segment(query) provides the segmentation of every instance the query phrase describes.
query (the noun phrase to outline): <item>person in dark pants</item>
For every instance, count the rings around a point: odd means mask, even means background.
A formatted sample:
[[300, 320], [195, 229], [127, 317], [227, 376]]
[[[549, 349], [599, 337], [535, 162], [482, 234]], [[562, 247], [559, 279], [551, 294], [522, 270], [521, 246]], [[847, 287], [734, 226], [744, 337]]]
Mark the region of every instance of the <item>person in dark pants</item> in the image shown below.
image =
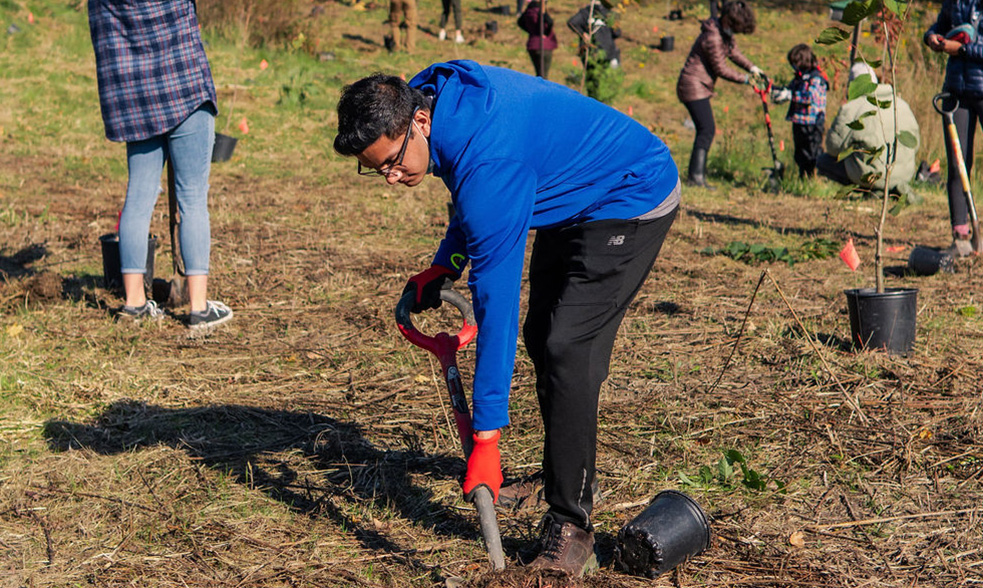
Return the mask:
[[552, 59], [553, 51], [558, 47], [558, 41], [553, 28], [553, 20], [539, 0], [531, 0], [518, 19], [518, 26], [529, 35], [526, 46], [534, 67], [537, 76], [547, 79]]
[[738, 50], [734, 36], [738, 34], [752, 34], [756, 29], [756, 20], [753, 10], [742, 0], [723, 3], [720, 19], [711, 18], [702, 22], [700, 35], [695, 40], [678, 79], [676, 88], [677, 96], [687, 109], [696, 129], [687, 178], [688, 184], [710, 188], [706, 181], [706, 166], [707, 156], [716, 132], [715, 123], [710, 101], [717, 77], [721, 77], [735, 83], [750, 83], [751, 76], [738, 72], [727, 64], [728, 60], [755, 76], [762, 76], [763, 72]]
[[792, 122], [794, 153], [794, 159], [799, 169], [799, 178], [814, 177], [818, 158], [823, 154], [823, 138], [825, 131], [826, 96], [828, 83], [818, 66], [818, 61], [808, 45], [799, 43], [791, 49], [787, 55], [789, 63], [795, 71], [795, 77], [788, 85], [785, 92], [780, 92], [781, 101], [786, 98], [790, 102], [786, 120]]
[[446, 27], [451, 11], [453, 10], [456, 31], [454, 41], [459, 44], [464, 43], [465, 40], [462, 33], [462, 24], [463, 18], [461, 0], [442, 0], [442, 12], [439, 25], [440, 29], [438, 35], [439, 40], [443, 41], [447, 38]]
[[[983, 120], [983, 44], [980, 40], [983, 0], [949, 0], [943, 2], [936, 21], [924, 35], [924, 42], [932, 51], [948, 55], [945, 79], [942, 89], [951, 95], [941, 106], [951, 110], [958, 100], [958, 105], [953, 115], [967, 171], [971, 171], [974, 159], [973, 144], [978, 121]], [[973, 250], [970, 239], [969, 210], [957, 167], [955, 155], [947, 139], [946, 150], [948, 163], [947, 182], [951, 229], [953, 241], [949, 251], [955, 256], [962, 257], [972, 254]]]
[[[600, 385], [606, 378], [616, 332], [630, 304], [650, 272], [680, 204], [679, 174], [666, 145], [641, 124], [609, 107], [565, 87], [514, 71], [463, 60], [432, 65], [407, 82], [378, 73], [344, 88], [338, 107], [338, 133], [333, 145], [339, 154], [356, 157], [360, 173], [381, 175], [391, 185], [417, 186], [431, 172], [449, 188], [456, 212], [429, 268], [411, 278], [404, 291], [416, 292], [414, 313], [438, 306], [440, 290], [459, 277], [470, 262], [468, 281], [479, 331], [473, 389], [474, 449], [469, 459], [463, 489], [466, 495], [483, 484], [498, 499], [503, 479], [498, 444], [501, 429], [509, 423], [509, 400], [518, 332], [520, 294], [528, 230], [537, 230], [529, 270], [529, 309], [523, 329], [524, 343], [536, 369], [536, 386], [545, 432], [543, 462], [547, 511], [542, 521], [537, 557], [528, 565], [580, 575], [595, 565], [592, 516]], [[591, 120], [591, 133], [569, 122]]]

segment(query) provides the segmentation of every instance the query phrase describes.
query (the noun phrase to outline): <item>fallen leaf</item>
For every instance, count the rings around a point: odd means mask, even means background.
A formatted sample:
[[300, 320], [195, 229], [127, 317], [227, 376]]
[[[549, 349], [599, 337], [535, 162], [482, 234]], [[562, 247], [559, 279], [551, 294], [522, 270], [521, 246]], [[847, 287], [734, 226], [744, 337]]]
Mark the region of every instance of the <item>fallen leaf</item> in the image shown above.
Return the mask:
[[801, 531], [795, 531], [789, 536], [788, 543], [794, 547], [798, 548], [802, 548], [805, 546], [804, 533]]
[[10, 325], [6, 328], [7, 335], [11, 337], [17, 337], [24, 332], [24, 327], [19, 324], [15, 323]]

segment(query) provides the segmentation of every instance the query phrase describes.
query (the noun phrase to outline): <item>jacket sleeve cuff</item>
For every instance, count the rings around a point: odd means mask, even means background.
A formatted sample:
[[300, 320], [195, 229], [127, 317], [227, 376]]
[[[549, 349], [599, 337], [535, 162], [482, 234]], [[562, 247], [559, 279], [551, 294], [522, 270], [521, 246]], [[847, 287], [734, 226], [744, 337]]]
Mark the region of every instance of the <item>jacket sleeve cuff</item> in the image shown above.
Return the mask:
[[485, 431], [503, 428], [509, 424], [508, 405], [508, 398], [503, 401], [496, 401], [489, 403], [483, 403], [476, 399], [473, 408], [472, 428], [477, 431]]

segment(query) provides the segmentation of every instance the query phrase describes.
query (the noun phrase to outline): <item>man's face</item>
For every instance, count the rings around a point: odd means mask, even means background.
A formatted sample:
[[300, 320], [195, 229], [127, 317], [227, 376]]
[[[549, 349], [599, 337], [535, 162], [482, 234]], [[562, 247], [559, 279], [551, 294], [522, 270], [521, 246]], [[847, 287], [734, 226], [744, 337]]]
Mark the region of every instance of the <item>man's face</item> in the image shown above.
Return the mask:
[[412, 187], [420, 184], [427, 173], [430, 159], [428, 138], [431, 130], [429, 111], [419, 110], [415, 112], [407, 133], [392, 139], [384, 135], [356, 156], [362, 167], [381, 172], [387, 183], [391, 185], [399, 183]]

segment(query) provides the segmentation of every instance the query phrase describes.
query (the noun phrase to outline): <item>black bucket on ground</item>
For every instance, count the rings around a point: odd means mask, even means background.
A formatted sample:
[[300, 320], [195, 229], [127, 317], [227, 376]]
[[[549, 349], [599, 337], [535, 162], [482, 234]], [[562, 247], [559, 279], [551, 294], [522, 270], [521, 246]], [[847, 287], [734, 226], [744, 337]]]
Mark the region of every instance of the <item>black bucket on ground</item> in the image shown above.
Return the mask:
[[893, 354], [906, 354], [912, 351], [915, 339], [917, 308], [917, 289], [905, 288], [890, 288], [879, 294], [872, 288], [846, 290], [853, 345], [859, 349], [884, 350]]
[[[123, 283], [121, 269], [121, 261], [118, 236], [115, 232], [100, 236], [103, 263], [104, 277], [104, 287], [109, 290], [123, 292]], [[146, 272], [144, 276], [144, 283], [146, 291], [151, 293], [154, 274], [154, 261], [157, 238], [153, 235], [148, 235], [148, 248], [146, 264]]]
[[674, 47], [674, 36], [662, 36], [660, 43], [659, 50], [663, 52], [669, 52], [673, 51]]
[[215, 133], [215, 138], [211, 162], [223, 162], [229, 160], [233, 154], [237, 142], [237, 138], [219, 133]]
[[912, 250], [909, 257], [907, 266], [911, 273], [921, 276], [929, 276], [941, 271], [948, 273], [955, 273], [955, 260], [950, 254], [943, 250], [919, 246], [915, 246]]
[[615, 551], [615, 564], [617, 568], [630, 574], [650, 578], [654, 578], [673, 569], [689, 557], [697, 555], [710, 546], [711, 536], [708, 518], [701, 508], [693, 499], [678, 491], [664, 490], [657, 495], [646, 509], [619, 531]]

